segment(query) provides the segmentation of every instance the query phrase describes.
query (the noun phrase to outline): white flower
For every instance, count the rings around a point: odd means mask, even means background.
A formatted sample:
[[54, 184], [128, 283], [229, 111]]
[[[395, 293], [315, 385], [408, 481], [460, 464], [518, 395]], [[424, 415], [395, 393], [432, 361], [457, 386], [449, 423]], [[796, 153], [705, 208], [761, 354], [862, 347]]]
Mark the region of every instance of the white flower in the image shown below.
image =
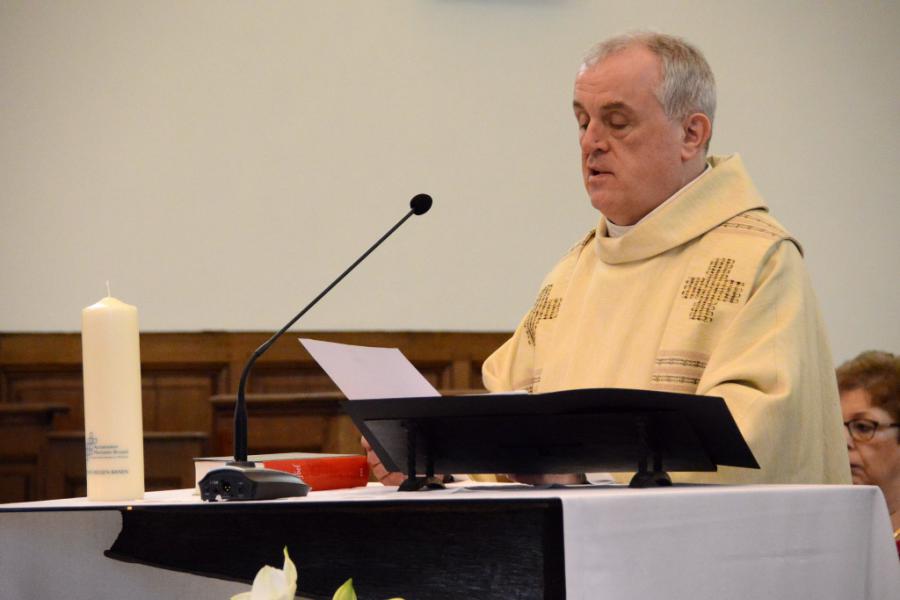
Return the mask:
[[297, 569], [288, 554], [287, 547], [284, 547], [284, 564], [282, 570], [269, 566], [265, 566], [260, 569], [254, 579], [251, 591], [235, 595], [230, 600], [293, 600], [296, 594], [297, 584]]
[[[351, 578], [346, 581], [334, 594], [332, 600], [357, 600], [357, 596], [354, 589]], [[396, 597], [389, 600], [403, 600], [402, 598]]]
[[358, 600], [352, 583], [352, 578], [346, 581], [334, 594], [332, 600]]

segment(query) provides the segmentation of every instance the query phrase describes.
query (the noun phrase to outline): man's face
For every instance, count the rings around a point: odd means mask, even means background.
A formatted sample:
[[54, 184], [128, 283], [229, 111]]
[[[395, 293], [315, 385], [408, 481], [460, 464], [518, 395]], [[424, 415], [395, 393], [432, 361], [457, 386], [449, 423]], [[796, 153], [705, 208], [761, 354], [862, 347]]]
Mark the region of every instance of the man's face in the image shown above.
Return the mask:
[[661, 80], [661, 66], [659, 60], [650, 50], [638, 45], [626, 49], [579, 73], [575, 81], [574, 102], [575, 115], [578, 122], [584, 184], [594, 207], [617, 225], [632, 225], [650, 212], [685, 184], [682, 156], [683, 133], [680, 125], [669, 120], [655, 94]]

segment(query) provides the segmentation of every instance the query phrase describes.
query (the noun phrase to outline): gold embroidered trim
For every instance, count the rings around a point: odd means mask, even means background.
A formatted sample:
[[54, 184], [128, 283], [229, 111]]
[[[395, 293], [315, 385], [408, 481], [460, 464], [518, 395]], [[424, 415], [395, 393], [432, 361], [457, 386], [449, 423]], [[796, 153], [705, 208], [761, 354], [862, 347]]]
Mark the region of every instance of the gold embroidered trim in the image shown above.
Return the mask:
[[660, 350], [654, 360], [655, 366], [650, 378], [650, 387], [671, 391], [677, 391], [695, 393], [708, 362], [709, 354], [687, 350]]
[[705, 366], [709, 359], [709, 354], [690, 350], [659, 350], [657, 354], [657, 360], [674, 359], [679, 359], [690, 360], [704, 363]]
[[684, 299], [696, 299], [690, 310], [689, 319], [709, 323], [713, 321], [716, 306], [719, 302], [738, 303], [744, 286], [743, 282], [728, 279], [728, 275], [734, 266], [734, 259], [718, 258], [711, 261], [707, 269], [705, 278], [693, 277], [686, 279], [681, 294]]
[[721, 230], [728, 230], [729, 233], [739, 233], [752, 235], [769, 239], [782, 239], [790, 236], [789, 234], [774, 224], [758, 216], [744, 213], [746, 214], [739, 215], [720, 225]]
[[659, 366], [679, 366], [689, 368], [693, 368], [704, 369], [707, 361], [686, 359], [683, 358], [669, 357], [664, 358], [660, 357], [655, 360], [655, 363]]
[[671, 375], [655, 374], [651, 376], [651, 382], [659, 384], [672, 383], [695, 386], [699, 385], [700, 377], [692, 377], [681, 375]]
[[751, 213], [744, 213], [735, 218], [743, 218], [760, 224], [769, 230], [784, 236], [788, 236], [789, 234], [779, 226], [771, 221], [763, 218], [757, 214]]
[[537, 327], [540, 321], [557, 318], [562, 298], [550, 298], [550, 293], [552, 289], [552, 284], [548, 284], [541, 290], [535, 303], [524, 323], [524, 326], [529, 345], [535, 345]]
[[534, 393], [535, 388], [541, 380], [541, 372], [537, 371], [533, 376], [530, 384], [523, 387], [529, 393]]

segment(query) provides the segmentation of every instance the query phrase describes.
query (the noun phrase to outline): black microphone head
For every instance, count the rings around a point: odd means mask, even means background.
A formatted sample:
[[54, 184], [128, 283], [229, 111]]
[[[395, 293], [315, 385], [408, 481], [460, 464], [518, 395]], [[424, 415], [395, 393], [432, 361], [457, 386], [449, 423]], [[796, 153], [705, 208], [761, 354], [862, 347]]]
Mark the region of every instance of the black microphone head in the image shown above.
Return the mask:
[[411, 199], [410, 204], [410, 208], [415, 215], [421, 215], [427, 212], [431, 208], [433, 201], [431, 197], [427, 194], [421, 193], [423, 194], [418, 194]]

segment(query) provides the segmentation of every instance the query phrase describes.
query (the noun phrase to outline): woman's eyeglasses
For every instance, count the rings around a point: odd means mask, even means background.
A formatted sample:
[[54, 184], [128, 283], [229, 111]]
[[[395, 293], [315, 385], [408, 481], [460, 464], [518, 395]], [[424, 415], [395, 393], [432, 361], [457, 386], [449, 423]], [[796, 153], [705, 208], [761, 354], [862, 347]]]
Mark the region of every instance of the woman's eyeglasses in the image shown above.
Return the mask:
[[853, 440], [861, 442], [871, 441], [878, 430], [896, 427], [900, 427], [900, 423], [880, 423], [876, 421], [867, 419], [854, 419], [843, 423]]

